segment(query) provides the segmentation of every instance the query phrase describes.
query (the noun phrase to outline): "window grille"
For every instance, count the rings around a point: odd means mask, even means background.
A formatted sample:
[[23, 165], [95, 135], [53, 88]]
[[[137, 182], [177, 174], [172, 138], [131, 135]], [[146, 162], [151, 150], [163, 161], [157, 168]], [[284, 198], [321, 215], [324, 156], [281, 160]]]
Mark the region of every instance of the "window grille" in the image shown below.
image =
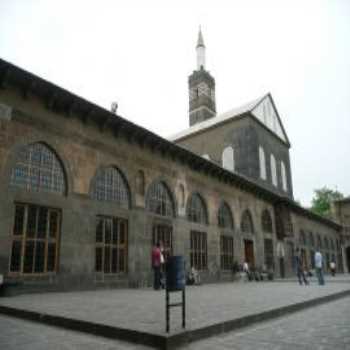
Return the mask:
[[124, 272], [127, 272], [128, 244], [128, 224], [127, 220], [119, 218], [98, 216], [96, 222], [96, 244], [95, 267], [95, 271], [106, 274], [112, 274]]
[[221, 250], [220, 248], [221, 256], [221, 269], [224, 270], [232, 270], [233, 265], [234, 251], [234, 246], [233, 237], [223, 235], [223, 236], [220, 237], [220, 244]]
[[24, 146], [18, 152], [15, 166], [11, 169], [11, 185], [22, 188], [26, 190], [38, 192], [50, 192], [62, 194], [66, 194], [66, 184], [63, 167], [57, 156], [45, 145], [41, 143], [36, 143]]
[[127, 183], [122, 175], [120, 171], [112, 167], [107, 168], [99, 170], [94, 180], [92, 188], [92, 198], [96, 200], [105, 201], [112, 201], [118, 203], [121, 207], [126, 209], [129, 208], [129, 192]]
[[190, 236], [190, 255], [191, 267], [193, 267], [198, 270], [205, 270], [207, 267], [207, 234], [203, 232], [193, 231], [191, 231]]
[[162, 182], [158, 182], [151, 185], [150, 189], [148, 190], [146, 204], [147, 210], [155, 214], [161, 215], [163, 216], [174, 217], [175, 213], [173, 201], [169, 191], [165, 184]]
[[29, 204], [15, 204], [15, 217], [12, 238], [12, 250], [10, 260], [10, 272], [24, 274], [41, 274], [57, 272], [58, 249], [58, 245], [60, 230], [61, 213], [59, 210], [46, 207]]

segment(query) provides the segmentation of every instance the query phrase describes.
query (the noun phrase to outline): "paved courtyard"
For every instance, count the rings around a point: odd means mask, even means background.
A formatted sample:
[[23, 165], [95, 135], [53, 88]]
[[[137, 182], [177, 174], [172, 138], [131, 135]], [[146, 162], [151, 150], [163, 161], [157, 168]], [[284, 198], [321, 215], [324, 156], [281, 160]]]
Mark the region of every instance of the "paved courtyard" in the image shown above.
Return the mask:
[[[182, 348], [186, 350], [226, 350], [230, 349], [249, 350], [263, 349], [276, 350], [306, 349], [313, 350], [350, 350], [350, 298], [345, 298], [340, 300], [332, 302], [260, 324], [195, 342]], [[121, 350], [149, 350], [153, 348], [104, 338], [66, 330], [3, 316], [0, 316], [0, 349], [9, 350], [76, 350], [80, 349], [89, 350], [110, 350], [114, 349]]]
[[[148, 289], [121, 289], [117, 290], [108, 290], [77, 292], [34, 294], [21, 295], [14, 297], [0, 298], [0, 305], [10, 306], [16, 308], [34, 311], [113, 326], [157, 334], [165, 335], [165, 292]], [[314, 280], [309, 286], [300, 286], [296, 282], [263, 282], [211, 284], [199, 286], [188, 287], [186, 291], [187, 313], [187, 329], [192, 330], [204, 327], [209, 325], [234, 319], [325, 296], [350, 289], [350, 275], [346, 276], [342, 275], [328, 283], [332, 277], [326, 278], [326, 286], [318, 286]], [[181, 311], [179, 307], [171, 311], [171, 334], [181, 331]], [[172, 293], [171, 300], [180, 300], [181, 293]]]

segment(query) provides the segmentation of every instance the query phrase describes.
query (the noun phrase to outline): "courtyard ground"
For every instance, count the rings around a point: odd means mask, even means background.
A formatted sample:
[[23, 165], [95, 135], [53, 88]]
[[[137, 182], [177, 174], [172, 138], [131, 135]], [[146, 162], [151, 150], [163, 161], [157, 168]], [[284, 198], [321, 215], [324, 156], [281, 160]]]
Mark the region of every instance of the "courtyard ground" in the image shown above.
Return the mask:
[[[268, 315], [278, 309], [286, 311], [279, 313], [275, 313], [273, 317], [280, 315], [290, 315], [288, 308], [310, 302], [341, 293], [350, 295], [350, 276], [340, 275], [334, 278], [326, 277], [326, 286], [318, 286], [314, 279], [309, 286], [299, 286], [295, 280], [279, 282], [262, 282], [211, 284], [186, 288], [187, 306], [187, 325], [186, 330], [191, 340], [192, 331], [195, 339], [202, 339], [209, 334], [200, 334], [201, 330], [214, 334], [219, 332], [215, 325], [221, 325], [221, 331], [230, 321], [246, 319], [244, 331], [238, 330], [218, 335], [208, 339], [190, 343], [190, 349], [204, 348], [208, 345], [212, 348], [234, 348], [231, 342], [245, 342], [248, 349], [254, 348], [254, 338], [263, 343], [276, 342], [276, 350], [281, 339], [285, 339], [283, 346], [288, 346], [288, 338], [293, 344], [293, 337], [283, 337], [283, 332], [289, 332], [287, 326], [278, 327], [279, 323], [291, 322], [296, 333], [294, 343], [303, 348], [298, 342], [310, 341], [328, 329], [337, 331], [327, 323], [331, 323], [330, 310], [336, 320], [338, 315], [341, 338], [338, 343], [346, 349], [347, 344], [342, 341], [347, 339], [342, 321], [350, 321], [349, 298], [343, 299], [308, 309], [285, 318], [258, 324], [260, 315]], [[164, 337], [168, 337], [165, 331], [165, 292], [148, 289], [111, 290], [61, 293], [30, 294], [0, 299], [0, 308], [5, 306], [13, 309], [37, 312], [43, 315], [54, 315], [60, 317], [113, 327], [147, 333]], [[146, 348], [145, 346], [126, 343], [60, 329], [2, 316], [0, 322], [9, 326], [1, 327], [0, 340], [3, 344], [14, 339], [14, 334], [19, 334], [18, 341], [23, 341], [21, 350], [26, 348], [28, 341], [37, 342], [36, 333], [41, 343], [51, 339], [64, 339], [62, 349], [80, 349], [80, 342], [97, 343], [95, 349], [130, 348]], [[180, 309], [171, 312], [171, 329], [170, 336], [182, 334]], [[297, 321], [299, 316], [305, 314], [306, 319], [311, 319], [313, 323]], [[312, 317], [312, 312], [322, 312], [324, 316]], [[262, 337], [270, 332], [281, 336], [275, 337]], [[52, 349], [59, 349], [53, 340]], [[172, 295], [172, 299], [179, 299], [180, 295]], [[73, 347], [69, 347], [69, 339], [72, 339]], [[333, 336], [329, 335], [329, 342], [333, 341]], [[266, 331], [257, 331], [266, 327]], [[204, 341], [202, 348], [199, 344]], [[218, 344], [213, 346], [213, 341]], [[272, 348], [267, 346], [262, 348]]]

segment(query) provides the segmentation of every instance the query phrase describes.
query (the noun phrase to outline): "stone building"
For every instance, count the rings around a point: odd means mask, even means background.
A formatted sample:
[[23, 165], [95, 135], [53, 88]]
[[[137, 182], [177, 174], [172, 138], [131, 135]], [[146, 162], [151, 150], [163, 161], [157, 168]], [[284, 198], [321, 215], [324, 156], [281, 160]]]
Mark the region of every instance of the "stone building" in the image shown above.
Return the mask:
[[198, 68], [189, 78], [190, 98], [190, 128], [168, 140], [132, 123], [121, 117], [3, 60], [0, 60], [0, 186], [2, 195], [0, 203], [0, 273], [12, 291], [65, 290], [114, 286], [150, 286], [152, 273], [150, 264], [151, 246], [162, 239], [168, 254], [184, 255], [188, 267], [195, 265], [204, 281], [212, 282], [232, 279], [232, 264], [246, 260], [251, 266], [273, 268], [276, 275], [283, 277], [292, 274], [293, 249], [300, 246], [311, 268], [313, 253], [318, 245], [328, 261], [334, 258], [341, 267], [341, 226], [301, 207], [294, 201], [289, 153], [290, 144], [272, 98], [269, 94], [247, 105], [224, 114], [216, 116], [214, 78], [206, 71], [204, 42], [201, 33], [197, 44]]

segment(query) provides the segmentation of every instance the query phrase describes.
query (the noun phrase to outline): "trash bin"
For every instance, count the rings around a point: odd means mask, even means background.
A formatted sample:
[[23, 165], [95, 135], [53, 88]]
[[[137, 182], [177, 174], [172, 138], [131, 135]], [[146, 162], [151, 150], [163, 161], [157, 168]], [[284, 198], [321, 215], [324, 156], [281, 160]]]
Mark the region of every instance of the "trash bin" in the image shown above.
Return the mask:
[[166, 269], [166, 289], [169, 291], [180, 291], [184, 289], [185, 287], [185, 264], [183, 256], [171, 256], [167, 258]]

